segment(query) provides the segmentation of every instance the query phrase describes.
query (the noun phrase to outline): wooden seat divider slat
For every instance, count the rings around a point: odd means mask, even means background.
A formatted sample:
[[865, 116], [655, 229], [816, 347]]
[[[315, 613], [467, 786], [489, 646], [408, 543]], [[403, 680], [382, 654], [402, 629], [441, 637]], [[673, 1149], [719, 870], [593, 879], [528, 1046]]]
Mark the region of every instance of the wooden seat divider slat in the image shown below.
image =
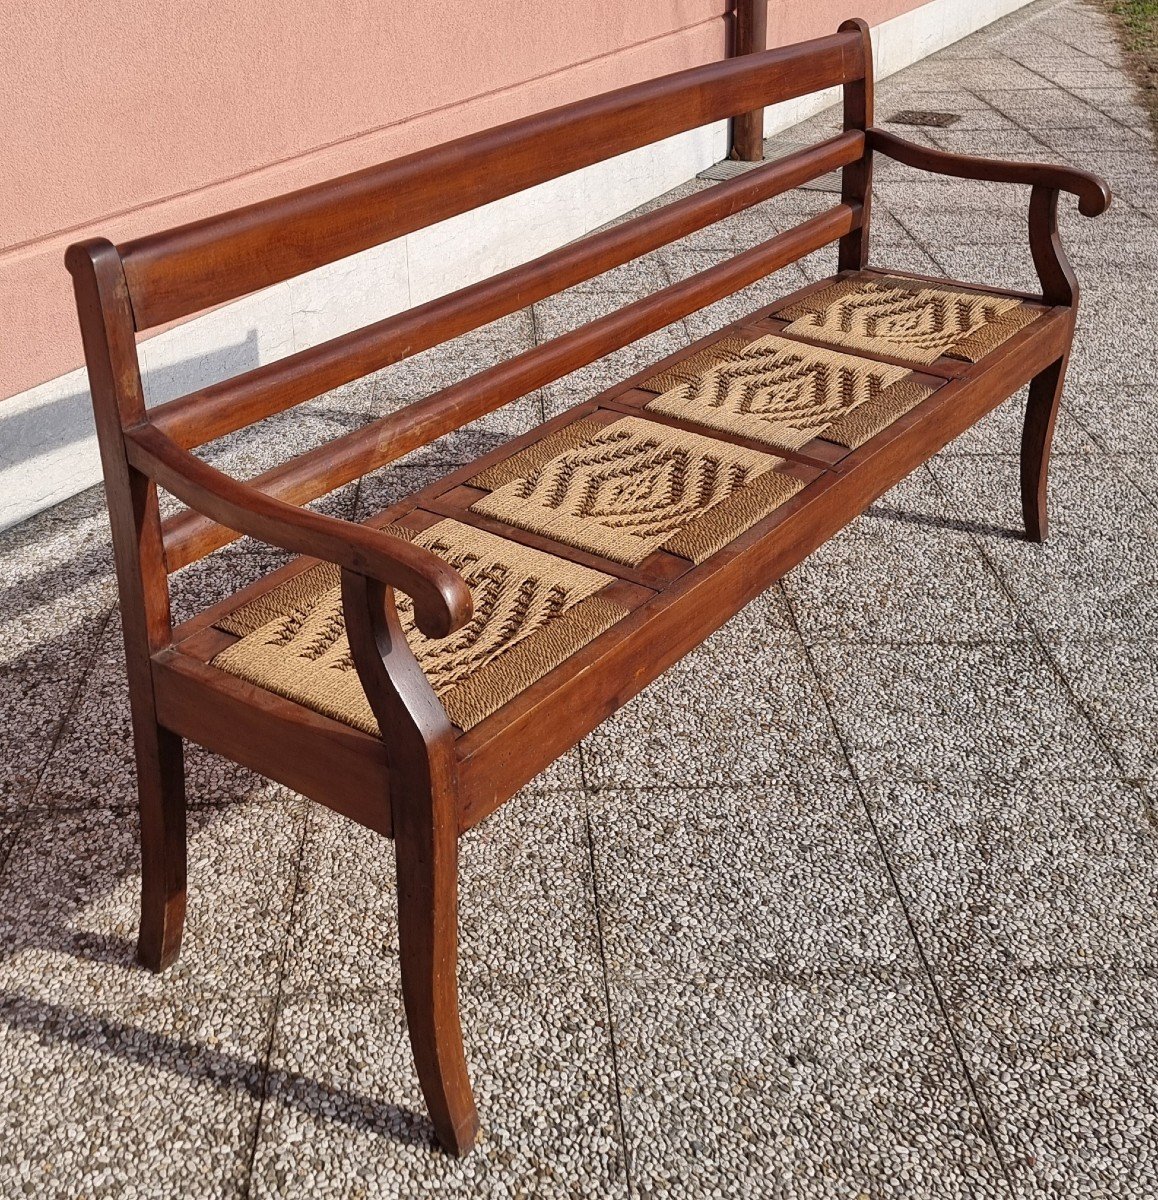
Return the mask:
[[851, 129], [817, 145], [756, 167], [740, 176], [595, 233], [538, 258], [414, 308], [151, 408], [148, 418], [184, 449], [201, 445], [500, 318], [820, 176], [863, 156], [864, 134]]
[[[275, 498], [295, 504], [304, 504], [364, 475], [538, 387], [551, 382], [744, 287], [787, 264], [842, 237], [856, 227], [860, 210], [840, 203], [821, 214], [740, 254], [547, 342], [325, 444], [249, 481], [249, 485]], [[164, 522], [166, 564], [172, 572], [237, 539], [239, 534], [190, 509]]]
[[263, 202], [119, 245], [137, 330], [144, 330], [257, 290], [627, 151], [734, 115], [863, 77], [867, 59], [861, 38], [852, 30], [812, 41], [693, 68], [589, 98]]

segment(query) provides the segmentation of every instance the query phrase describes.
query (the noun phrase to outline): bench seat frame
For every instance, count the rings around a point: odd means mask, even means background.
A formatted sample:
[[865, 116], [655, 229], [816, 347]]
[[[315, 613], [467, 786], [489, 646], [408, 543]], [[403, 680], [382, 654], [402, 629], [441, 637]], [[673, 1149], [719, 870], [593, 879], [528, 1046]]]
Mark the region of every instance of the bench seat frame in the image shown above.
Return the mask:
[[[464, 1154], [479, 1132], [459, 1021], [456, 984], [458, 838], [904, 477], [1027, 382], [1031, 386], [1022, 444], [1022, 500], [1028, 537], [1045, 538], [1048, 454], [1077, 311], [1077, 286], [1057, 236], [1058, 193], [1073, 192], [1086, 216], [1104, 210], [1110, 193], [1097, 177], [1067, 168], [956, 156], [914, 145], [873, 127], [871, 46], [865, 22], [849, 21], [833, 36], [635, 85], [256, 206], [118, 246], [96, 239], [69, 249], [103, 462], [118, 571], [138, 773], [142, 851], [141, 962], [160, 971], [178, 956], [185, 909], [186, 865], [183, 741], [188, 738], [396, 840], [402, 990], [416, 1065], [436, 1135], [446, 1149]], [[472, 600], [459, 574], [425, 549], [381, 533], [384, 524], [464, 515], [456, 495], [479, 470], [568, 423], [599, 410], [638, 413], [640, 373], [409, 497], [361, 527], [298, 506], [836, 240], [839, 275], [867, 270], [873, 152], [946, 175], [1029, 185], [1029, 244], [1042, 294], [1000, 293], [1039, 304], [1042, 315], [974, 364], [943, 358], [920, 370], [941, 384], [916, 407], [852, 452], [818, 441], [783, 457], [808, 486], [697, 567], [659, 551], [635, 569], [601, 563], [628, 615], [465, 734], [452, 726], [402, 635], [392, 589], [412, 595], [420, 629], [443, 637], [469, 620]], [[844, 133], [830, 140], [393, 318], [151, 409], [145, 409], [135, 334], [660, 137], [833, 84], [844, 87]], [[193, 448], [620, 264], [838, 166], [843, 173], [840, 203], [783, 234], [243, 484], [191, 455]], [[346, 626], [358, 674], [384, 737], [362, 733], [212, 667], [210, 659], [232, 639], [213, 624], [225, 612], [323, 559], [340, 566]], [[244, 533], [304, 556], [175, 629], [169, 612], [168, 575]], [[780, 328], [763, 309], [658, 364], [675, 363], [721, 336]], [[158, 485], [180, 497], [189, 509], [161, 521]], [[529, 533], [516, 540], [567, 553]]]

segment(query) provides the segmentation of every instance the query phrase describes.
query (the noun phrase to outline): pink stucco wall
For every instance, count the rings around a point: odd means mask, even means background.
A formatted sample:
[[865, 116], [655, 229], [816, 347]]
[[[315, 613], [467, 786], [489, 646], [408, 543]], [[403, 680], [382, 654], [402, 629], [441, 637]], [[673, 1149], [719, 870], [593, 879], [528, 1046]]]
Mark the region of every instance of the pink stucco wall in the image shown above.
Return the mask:
[[[95, 233], [118, 240], [243, 204], [555, 104], [722, 56], [726, 0], [477, 0], [469, 4], [416, 0], [403, 4], [345, 0], [253, 0], [231, 5], [207, 0], [60, 0], [0, 6], [0, 110], [4, 115], [4, 164], [0, 174], [0, 397], [10, 396], [72, 369], [82, 360], [62, 257], [67, 243]], [[857, 12], [875, 23], [917, 6], [917, 0], [771, 0], [768, 39], [776, 45], [831, 31], [847, 16]]]

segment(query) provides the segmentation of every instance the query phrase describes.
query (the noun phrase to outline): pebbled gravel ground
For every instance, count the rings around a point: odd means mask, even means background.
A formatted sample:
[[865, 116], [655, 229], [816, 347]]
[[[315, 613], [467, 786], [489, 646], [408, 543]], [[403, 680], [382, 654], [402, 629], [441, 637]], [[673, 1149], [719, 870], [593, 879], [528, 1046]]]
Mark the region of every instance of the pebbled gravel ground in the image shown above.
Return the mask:
[[[953, 127], [897, 130], [926, 144], [1011, 158], [1063, 159], [1105, 174], [1117, 196], [1103, 219], [1061, 218], [1085, 298], [1055, 450], [1051, 541], [1041, 548], [1021, 541], [1017, 500], [1018, 396], [916, 473], [464, 840], [462, 897], [464, 1026], [485, 1133], [476, 1154], [454, 1163], [433, 1149], [409, 1055], [399, 996], [392, 847], [274, 785], [197, 750], [190, 752], [191, 890], [187, 943], [178, 966], [160, 980], [133, 966], [137, 885], [132, 780], [111, 556], [99, 488], [0, 536], [0, 1197], [485, 1197], [1094, 1198], [1158, 1196], [1158, 539], [1158, 190], [1150, 134], [1104, 14], [1078, 0], [1044, 0], [878, 85], [878, 120], [910, 108], [961, 113]], [[247, 473], [544, 338], [712, 263], [832, 203], [816, 187], [788, 196], [408, 364], [319, 399], [305, 413], [215, 448], [220, 464]], [[878, 177], [873, 256], [885, 266], [1032, 287], [1021, 191], [927, 178], [884, 164]], [[825, 252], [567, 379], [325, 502], [326, 511], [360, 517], [700, 334], [834, 269]], [[174, 579], [174, 607], [185, 614], [272, 568], [280, 556], [245, 541]], [[768, 147], [773, 155], [836, 127], [833, 111]]]

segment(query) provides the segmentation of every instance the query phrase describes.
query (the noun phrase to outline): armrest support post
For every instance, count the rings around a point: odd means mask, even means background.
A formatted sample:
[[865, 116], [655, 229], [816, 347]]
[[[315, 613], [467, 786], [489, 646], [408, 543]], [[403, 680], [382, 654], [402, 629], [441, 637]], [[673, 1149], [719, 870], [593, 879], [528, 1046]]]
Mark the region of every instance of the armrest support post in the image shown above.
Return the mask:
[[1042, 286], [1043, 299], [1050, 304], [1076, 306], [1078, 298], [1078, 284], [1062, 245], [1058, 228], [1057, 216], [1059, 192], [1057, 188], [1035, 185], [1031, 191], [1029, 211], [1029, 232], [1030, 248], [1035, 268]]

